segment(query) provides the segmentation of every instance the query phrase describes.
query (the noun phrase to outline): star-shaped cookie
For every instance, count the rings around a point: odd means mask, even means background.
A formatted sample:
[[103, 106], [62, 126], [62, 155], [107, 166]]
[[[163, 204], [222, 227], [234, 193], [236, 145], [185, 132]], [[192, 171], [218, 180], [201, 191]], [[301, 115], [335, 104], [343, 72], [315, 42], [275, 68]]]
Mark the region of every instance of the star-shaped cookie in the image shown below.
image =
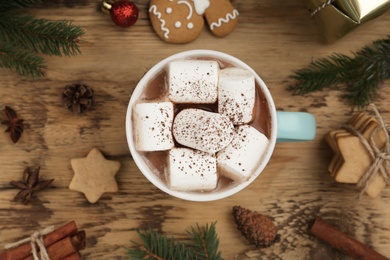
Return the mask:
[[[357, 183], [363, 175], [368, 169], [372, 163], [372, 159], [368, 151], [361, 141], [359, 137], [344, 129], [340, 129], [330, 132], [326, 135], [325, 139], [333, 150], [334, 155], [329, 165], [328, 170], [337, 182], [346, 183]], [[352, 126], [361, 133], [368, 142], [375, 128], [377, 128], [379, 124], [375, 118], [364, 113], [360, 113], [352, 118], [348, 124]], [[380, 173], [373, 178], [366, 191], [367, 194], [372, 197], [376, 197], [386, 185], [386, 184]], [[376, 145], [377, 145], [380, 150], [386, 143], [386, 137], [384, 131], [380, 129], [374, 139]]]
[[115, 176], [120, 167], [120, 162], [117, 161], [107, 160], [97, 148], [93, 148], [85, 158], [79, 158], [71, 159], [71, 165], [74, 171], [74, 175], [69, 185], [69, 189], [83, 193], [89, 202], [93, 203], [97, 202], [104, 192], [118, 192], [118, 187]]

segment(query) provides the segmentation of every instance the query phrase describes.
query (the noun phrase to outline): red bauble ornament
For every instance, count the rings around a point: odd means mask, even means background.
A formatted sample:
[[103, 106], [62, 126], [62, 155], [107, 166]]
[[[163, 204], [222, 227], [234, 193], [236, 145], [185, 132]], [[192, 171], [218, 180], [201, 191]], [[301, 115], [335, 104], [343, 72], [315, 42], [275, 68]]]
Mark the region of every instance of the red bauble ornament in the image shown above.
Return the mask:
[[121, 0], [117, 1], [104, 1], [102, 5], [103, 10], [105, 10], [109, 12], [112, 20], [115, 24], [121, 27], [129, 27], [135, 24], [138, 18], [138, 9], [136, 5], [132, 2], [128, 0]]

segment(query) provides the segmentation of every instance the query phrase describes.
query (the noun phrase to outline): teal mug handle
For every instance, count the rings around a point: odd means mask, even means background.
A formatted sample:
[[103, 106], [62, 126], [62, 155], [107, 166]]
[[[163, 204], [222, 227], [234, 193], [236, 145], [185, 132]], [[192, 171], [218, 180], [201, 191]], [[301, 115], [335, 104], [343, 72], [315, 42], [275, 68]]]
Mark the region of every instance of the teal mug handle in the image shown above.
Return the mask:
[[304, 112], [293, 112], [277, 111], [277, 142], [292, 142], [307, 141], [314, 140], [316, 135], [316, 121], [314, 115]]

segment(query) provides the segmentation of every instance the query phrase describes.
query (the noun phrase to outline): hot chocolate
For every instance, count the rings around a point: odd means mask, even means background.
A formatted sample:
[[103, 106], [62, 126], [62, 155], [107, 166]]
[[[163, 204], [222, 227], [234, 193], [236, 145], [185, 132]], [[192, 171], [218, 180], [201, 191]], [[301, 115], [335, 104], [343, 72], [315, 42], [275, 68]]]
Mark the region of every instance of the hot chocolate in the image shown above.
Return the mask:
[[[182, 111], [189, 109], [202, 110], [214, 113], [219, 113], [218, 108], [218, 100], [204, 103], [177, 103], [170, 100], [169, 93], [169, 73], [168, 66], [158, 73], [148, 83], [136, 104], [140, 103], [157, 102], [163, 103], [167, 101], [171, 101], [173, 105], [173, 118]], [[255, 89], [253, 115], [252, 120], [245, 124], [255, 129], [268, 139], [270, 139], [271, 131], [271, 117], [267, 100], [258, 82], [255, 81]], [[157, 175], [169, 186], [169, 149], [160, 151], [139, 151], [142, 157], [153, 172]], [[201, 192], [212, 192], [215, 190], [223, 190], [238, 184], [246, 179], [242, 180], [231, 178], [229, 174], [224, 176], [219, 172], [224, 170], [217, 166], [218, 178], [216, 188]], [[212, 59], [205, 57], [200, 57], [195, 60], [210, 61], [217, 62], [220, 70], [234, 67], [234, 65], [220, 60]], [[173, 137], [174, 147], [179, 148], [186, 148], [180, 143]], [[242, 123], [235, 123], [235, 127], [237, 130]], [[225, 159], [229, 157], [224, 150]], [[133, 125], [134, 132], [138, 132], [134, 129], [136, 125]], [[134, 113], [132, 119], [134, 123]], [[261, 150], [256, 150], [257, 154]], [[250, 150], [253, 151], [253, 146]]]

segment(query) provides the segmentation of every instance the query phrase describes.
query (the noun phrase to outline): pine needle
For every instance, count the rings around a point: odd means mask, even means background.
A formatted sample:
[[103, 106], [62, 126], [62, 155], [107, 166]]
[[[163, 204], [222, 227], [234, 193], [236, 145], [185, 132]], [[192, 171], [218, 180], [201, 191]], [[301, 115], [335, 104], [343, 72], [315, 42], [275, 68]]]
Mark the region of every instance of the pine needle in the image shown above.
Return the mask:
[[336, 53], [331, 55], [327, 58], [323, 58], [313, 61], [305, 68], [297, 70], [290, 76], [296, 83], [287, 88], [295, 94], [303, 95], [312, 92], [318, 91], [330, 86], [334, 86], [344, 84], [347, 92], [344, 96], [351, 105], [362, 108], [368, 105], [376, 97], [380, 83], [390, 78], [390, 35], [388, 38], [375, 41], [371, 46], [364, 46], [360, 51], [353, 53], [353, 57], [348, 56]]
[[199, 259], [212, 260], [218, 260], [222, 259], [221, 254], [218, 250], [219, 246], [219, 239], [218, 239], [215, 227], [216, 223], [214, 221], [210, 226], [206, 224], [206, 227], [201, 227], [197, 224], [195, 229], [193, 226], [190, 231], [186, 231], [190, 236], [193, 242], [188, 245], [193, 248], [199, 258]]
[[14, 9], [18, 9], [32, 6], [37, 4], [42, 3], [42, 0], [0, 0], [0, 13], [7, 12]]
[[44, 63], [44, 59], [35, 54], [28, 52], [20, 50], [14, 46], [10, 45], [0, 45], [0, 68], [5, 68], [10, 69], [15, 71], [19, 74], [26, 77], [43, 77], [43, 71], [46, 67]]
[[296, 94], [300, 94], [301, 95], [315, 91], [321, 90], [325, 87], [338, 84], [342, 82], [340, 75], [345, 67], [349, 67], [352, 61], [352, 59], [345, 55], [336, 53], [332, 55], [328, 58], [322, 58], [314, 61], [310, 63], [308, 67], [296, 71], [295, 74], [289, 77], [296, 80], [296, 85], [288, 87]]
[[139, 235], [143, 242], [143, 244], [139, 244], [134, 241], [135, 249], [128, 248], [126, 253], [131, 259], [136, 260], [146, 259], [165, 260], [179, 260], [194, 259], [192, 253], [183, 243], [177, 242], [174, 238], [168, 239], [165, 234], [159, 234], [151, 229], [147, 230], [137, 230], [137, 234]]
[[43, 2], [39, 0], [0, 0], [0, 68], [7, 68], [15, 71], [22, 76], [36, 78], [43, 77], [43, 70], [46, 68], [45, 61], [39, 54], [61, 56], [63, 55], [68, 56], [80, 54], [79, 44], [80, 38], [84, 33], [83, 29], [79, 26], [74, 25], [68, 21], [50, 21], [43, 19], [36, 19], [35, 17], [21, 14], [19, 10]]
[[166, 234], [159, 234], [151, 229], [147, 230], [137, 230], [137, 233], [140, 237], [142, 241], [142, 245], [133, 241], [133, 248], [126, 248], [126, 254], [130, 259], [137, 260], [145, 259], [156, 260], [186, 260], [190, 259], [205, 260], [222, 260], [221, 254], [218, 248], [219, 246], [219, 241], [217, 236], [214, 222], [210, 226], [202, 227], [196, 226], [196, 228], [192, 227], [187, 233], [190, 237], [191, 243], [178, 241], [173, 237], [169, 239]]
[[64, 56], [76, 55], [81, 53], [77, 44], [79, 41], [79, 37], [84, 34], [84, 33], [81, 27], [72, 25], [72, 23], [67, 21], [48, 21], [44, 19], [36, 19], [31, 16], [24, 16], [16, 15], [12, 12], [8, 12], [0, 21], [0, 41], [7, 42], [12, 42], [24, 49], [30, 50], [36, 53], [41, 53], [47, 55]]

